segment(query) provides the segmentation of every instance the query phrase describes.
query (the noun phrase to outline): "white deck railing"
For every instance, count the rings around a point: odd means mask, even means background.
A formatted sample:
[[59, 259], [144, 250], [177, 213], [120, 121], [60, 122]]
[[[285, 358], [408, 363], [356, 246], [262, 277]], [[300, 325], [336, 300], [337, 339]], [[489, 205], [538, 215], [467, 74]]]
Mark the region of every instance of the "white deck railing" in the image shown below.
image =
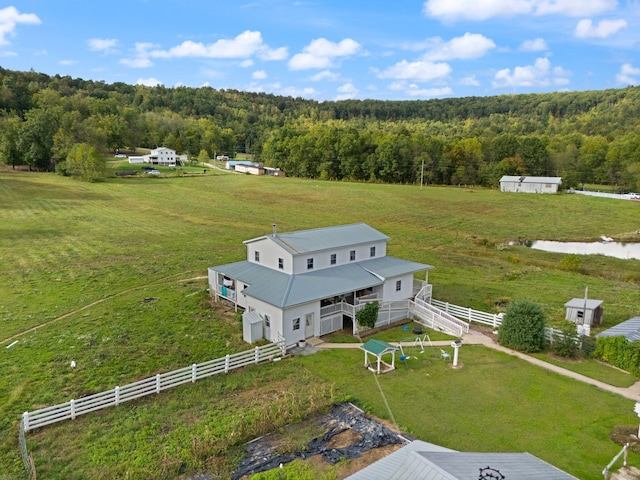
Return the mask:
[[235, 369], [280, 358], [286, 353], [285, 342], [281, 341], [239, 353], [230, 354], [220, 358], [199, 364], [195, 364], [170, 372], [155, 375], [124, 386], [117, 386], [113, 389], [63, 403], [29, 412], [24, 412], [22, 419], [25, 432], [41, 427], [69, 419], [74, 419], [78, 416], [156, 393], [187, 383], [193, 383], [198, 380], [214, 375], [228, 372]]

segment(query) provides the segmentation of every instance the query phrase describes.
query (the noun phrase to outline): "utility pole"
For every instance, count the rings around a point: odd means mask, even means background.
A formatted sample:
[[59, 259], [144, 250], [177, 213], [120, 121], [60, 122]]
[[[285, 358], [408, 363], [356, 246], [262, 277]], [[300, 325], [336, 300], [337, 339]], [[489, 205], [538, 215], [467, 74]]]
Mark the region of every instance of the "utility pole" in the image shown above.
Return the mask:
[[422, 158], [421, 171], [421, 179], [420, 186], [421, 190], [423, 188], [424, 170], [424, 157]]

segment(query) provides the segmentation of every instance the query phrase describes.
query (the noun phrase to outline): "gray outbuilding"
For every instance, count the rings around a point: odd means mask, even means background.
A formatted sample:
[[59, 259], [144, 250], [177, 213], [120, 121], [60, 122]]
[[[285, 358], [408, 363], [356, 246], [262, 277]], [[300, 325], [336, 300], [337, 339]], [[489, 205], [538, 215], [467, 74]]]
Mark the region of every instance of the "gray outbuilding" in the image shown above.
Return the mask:
[[580, 298], [574, 298], [565, 304], [566, 312], [565, 319], [577, 325], [586, 325], [593, 326], [602, 324], [603, 318], [603, 300], [599, 300]]
[[500, 180], [500, 191], [505, 192], [544, 193], [554, 194], [557, 193], [562, 183], [561, 177], [546, 177], [524, 176], [513, 176], [505, 175]]
[[640, 316], [637, 316], [623, 322], [597, 334], [596, 337], [608, 337], [623, 336], [629, 341], [640, 341]]

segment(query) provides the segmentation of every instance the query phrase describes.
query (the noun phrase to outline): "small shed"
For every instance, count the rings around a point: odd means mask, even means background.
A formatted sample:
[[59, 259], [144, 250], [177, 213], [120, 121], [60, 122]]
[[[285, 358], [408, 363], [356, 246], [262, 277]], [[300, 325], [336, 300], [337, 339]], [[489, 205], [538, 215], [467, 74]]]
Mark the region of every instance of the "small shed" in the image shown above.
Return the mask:
[[640, 316], [634, 317], [597, 334], [596, 337], [606, 337], [623, 336], [629, 341], [640, 341]]
[[263, 320], [257, 312], [253, 311], [245, 311], [243, 314], [243, 340], [248, 343], [255, 343], [263, 338]]
[[599, 300], [580, 298], [574, 298], [565, 304], [566, 312], [565, 319], [577, 325], [586, 325], [593, 326], [602, 324], [603, 318], [603, 300]]
[[[385, 373], [395, 370], [395, 353], [399, 348], [381, 340], [371, 339], [359, 347], [365, 352], [364, 366], [376, 374]], [[375, 369], [369, 361], [369, 355], [375, 356], [377, 360]], [[390, 364], [382, 360], [383, 355], [391, 355], [391, 362]]]
[[500, 190], [504, 192], [544, 193], [554, 194], [557, 193], [562, 183], [561, 177], [544, 177], [522, 176], [513, 176], [505, 175], [500, 180]]

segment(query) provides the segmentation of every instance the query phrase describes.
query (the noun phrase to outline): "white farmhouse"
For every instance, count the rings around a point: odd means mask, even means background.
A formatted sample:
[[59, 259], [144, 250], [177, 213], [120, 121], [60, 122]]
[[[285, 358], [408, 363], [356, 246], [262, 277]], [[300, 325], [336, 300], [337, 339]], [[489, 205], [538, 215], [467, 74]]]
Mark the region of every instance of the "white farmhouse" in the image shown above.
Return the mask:
[[[243, 334], [245, 341], [252, 343], [263, 338], [273, 341], [284, 340], [288, 346], [311, 337], [324, 335], [353, 325], [358, 306], [375, 299], [384, 302], [412, 299], [419, 290], [430, 299], [431, 287], [428, 283], [428, 271], [432, 266], [387, 256], [386, 249], [389, 237], [362, 223], [277, 234], [275, 224], [271, 234], [245, 241], [247, 248], [247, 260], [208, 268], [210, 294], [217, 300], [222, 298], [245, 310], [243, 316]], [[425, 280], [414, 279], [414, 273], [424, 273]]]
[[147, 162], [155, 165], [168, 166], [176, 166], [176, 154], [175, 150], [163, 147], [159, 147], [151, 150], [149, 155], [145, 157], [148, 159]]
[[557, 193], [562, 181], [561, 177], [543, 177], [521, 176], [513, 176], [505, 175], [500, 180], [500, 187], [501, 191], [506, 192], [544, 193]]

